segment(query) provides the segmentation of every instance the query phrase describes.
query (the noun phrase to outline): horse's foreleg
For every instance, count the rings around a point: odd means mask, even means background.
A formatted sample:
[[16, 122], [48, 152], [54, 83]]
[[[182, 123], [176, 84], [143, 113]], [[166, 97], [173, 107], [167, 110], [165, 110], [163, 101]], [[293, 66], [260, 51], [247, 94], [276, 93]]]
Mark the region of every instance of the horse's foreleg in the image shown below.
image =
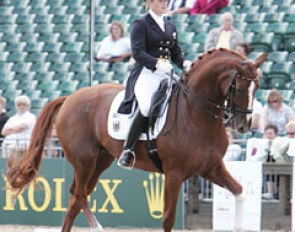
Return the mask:
[[179, 192], [181, 188], [183, 181], [180, 177], [174, 174], [171, 175], [167, 174], [165, 176], [165, 202], [164, 209], [163, 222], [163, 226], [164, 232], [171, 232], [175, 221], [177, 203]]
[[243, 208], [244, 198], [242, 194], [243, 189], [241, 185], [235, 180], [227, 170], [223, 162], [221, 162], [221, 164], [209, 172], [204, 175], [205, 178], [214, 183], [222, 187], [227, 189], [235, 196], [236, 202], [236, 208], [235, 223], [234, 227], [235, 231], [243, 231]]

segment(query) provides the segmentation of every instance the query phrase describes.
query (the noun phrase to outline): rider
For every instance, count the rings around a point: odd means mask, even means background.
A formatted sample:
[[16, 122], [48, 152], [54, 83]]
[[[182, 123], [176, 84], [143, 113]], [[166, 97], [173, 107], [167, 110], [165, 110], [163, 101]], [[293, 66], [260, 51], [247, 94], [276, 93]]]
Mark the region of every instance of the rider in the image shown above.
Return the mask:
[[132, 101], [135, 95], [140, 109], [136, 111], [133, 123], [130, 129], [128, 137], [124, 144], [123, 151], [118, 161], [118, 165], [127, 168], [132, 157], [135, 158], [134, 148], [146, 123], [146, 119], [149, 115], [153, 95], [158, 89], [162, 80], [170, 78], [169, 74], [171, 74], [173, 67], [170, 60], [180, 68], [186, 71], [191, 67], [191, 62], [183, 58], [182, 51], [178, 44], [176, 28], [170, 20], [165, 20], [164, 14], [167, 12], [167, 6], [168, 0], [147, 0], [146, 4], [148, 11], [146, 15], [134, 21], [131, 28], [131, 42], [132, 54], [136, 62], [131, 72], [127, 82], [125, 98], [119, 109], [118, 113], [126, 113], [130, 112]]

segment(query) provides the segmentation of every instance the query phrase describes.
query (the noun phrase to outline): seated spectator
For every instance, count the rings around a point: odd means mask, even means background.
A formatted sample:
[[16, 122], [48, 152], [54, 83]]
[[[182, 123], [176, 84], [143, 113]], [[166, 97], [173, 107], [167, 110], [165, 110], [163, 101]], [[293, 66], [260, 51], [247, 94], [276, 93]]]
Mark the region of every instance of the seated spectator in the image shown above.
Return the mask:
[[3, 154], [2, 152], [4, 158], [11, 158], [14, 154], [19, 155], [23, 152], [27, 150], [31, 136], [32, 131], [36, 121], [36, 116], [29, 111], [31, 103], [30, 99], [26, 96], [17, 96], [15, 100], [15, 104], [17, 112], [14, 116], [10, 117], [2, 129], [2, 133], [5, 137], [2, 148]]
[[116, 62], [120, 62], [123, 61], [131, 56], [131, 53], [130, 40], [128, 37], [124, 37], [124, 30], [123, 26], [120, 22], [116, 21], [113, 21], [111, 27], [110, 31], [111, 35], [104, 38], [101, 43], [100, 47], [97, 53], [97, 55], [95, 59], [98, 61], [103, 61], [112, 63]]
[[205, 14], [209, 16], [209, 15], [218, 13], [219, 10], [229, 5], [229, 0], [196, 0], [192, 9], [190, 12], [190, 14]]
[[284, 133], [285, 131], [285, 126], [288, 122], [293, 120], [295, 119], [295, 115], [292, 109], [287, 105], [283, 102], [283, 98], [279, 91], [275, 89], [274, 89], [272, 90], [271, 90], [267, 98], [267, 103], [263, 108], [262, 116], [261, 121], [262, 130], [264, 129], [265, 125], [270, 124], [276, 125], [278, 128], [279, 133]]
[[52, 129], [51, 136], [47, 143], [47, 148], [44, 155], [47, 157], [56, 158], [64, 157], [64, 154], [58, 138], [55, 124], [54, 124]]
[[5, 106], [6, 108], [6, 99], [4, 97], [0, 97], [0, 147], [3, 141], [4, 136], [3, 135], [1, 132], [3, 128], [9, 117], [8, 116], [6, 113]]
[[288, 137], [290, 142], [289, 144], [289, 148], [287, 152], [287, 153], [291, 158], [292, 156], [294, 161], [295, 151], [295, 121], [290, 121], [292, 122], [287, 123], [285, 127], [287, 137]]
[[223, 159], [225, 161], [241, 161], [242, 159], [242, 149], [240, 145], [236, 144], [233, 143], [233, 135], [231, 130], [229, 129], [226, 130], [228, 139], [229, 140], [229, 144], [227, 150]]
[[238, 30], [233, 27], [233, 18], [232, 14], [227, 12], [222, 15], [221, 14], [220, 21], [221, 27], [210, 30], [206, 38], [204, 50], [207, 51], [217, 48], [225, 48], [233, 50], [235, 50], [237, 45], [244, 42], [242, 33]]
[[175, 14], [189, 14], [193, 7], [195, 2], [195, 0], [170, 0], [168, 4], [168, 9], [169, 11], [167, 13], [168, 16], [171, 16]]
[[[254, 161], [271, 162], [275, 162], [275, 161], [270, 154], [271, 144], [272, 146], [272, 141], [276, 138], [278, 134], [278, 130], [277, 126], [273, 125], [267, 125], [265, 128], [262, 139], [256, 138], [252, 138], [247, 141], [247, 150], [246, 161]], [[261, 195], [265, 199], [274, 199], [274, 175], [267, 175], [266, 178], [266, 187], [267, 191]]]

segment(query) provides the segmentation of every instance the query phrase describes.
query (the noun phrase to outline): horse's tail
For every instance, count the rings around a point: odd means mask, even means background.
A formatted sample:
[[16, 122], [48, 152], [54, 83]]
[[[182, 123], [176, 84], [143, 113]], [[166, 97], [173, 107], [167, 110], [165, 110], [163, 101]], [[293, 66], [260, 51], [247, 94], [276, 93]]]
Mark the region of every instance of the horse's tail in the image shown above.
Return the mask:
[[45, 143], [48, 136], [52, 129], [55, 117], [59, 109], [65, 101], [66, 97], [60, 97], [48, 103], [42, 110], [39, 115], [36, 123], [33, 130], [32, 134], [29, 148], [26, 154], [21, 157], [19, 161], [15, 161], [10, 159], [7, 164], [8, 166], [7, 179], [13, 189], [18, 190], [17, 193], [18, 193], [29, 183], [37, 176], [39, 167], [41, 162], [43, 152]]

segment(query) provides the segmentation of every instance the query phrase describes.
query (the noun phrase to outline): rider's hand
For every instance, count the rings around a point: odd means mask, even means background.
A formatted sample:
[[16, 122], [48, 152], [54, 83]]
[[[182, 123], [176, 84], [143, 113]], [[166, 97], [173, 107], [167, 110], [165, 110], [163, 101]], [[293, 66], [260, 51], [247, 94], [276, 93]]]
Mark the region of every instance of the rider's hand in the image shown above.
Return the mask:
[[183, 63], [183, 69], [185, 73], [186, 71], [186, 73], [190, 70], [192, 66], [192, 62], [188, 60], [185, 60]]
[[155, 73], [166, 74], [170, 75], [172, 71], [173, 67], [169, 62], [166, 62], [160, 59], [159, 59], [156, 64], [156, 69]]

